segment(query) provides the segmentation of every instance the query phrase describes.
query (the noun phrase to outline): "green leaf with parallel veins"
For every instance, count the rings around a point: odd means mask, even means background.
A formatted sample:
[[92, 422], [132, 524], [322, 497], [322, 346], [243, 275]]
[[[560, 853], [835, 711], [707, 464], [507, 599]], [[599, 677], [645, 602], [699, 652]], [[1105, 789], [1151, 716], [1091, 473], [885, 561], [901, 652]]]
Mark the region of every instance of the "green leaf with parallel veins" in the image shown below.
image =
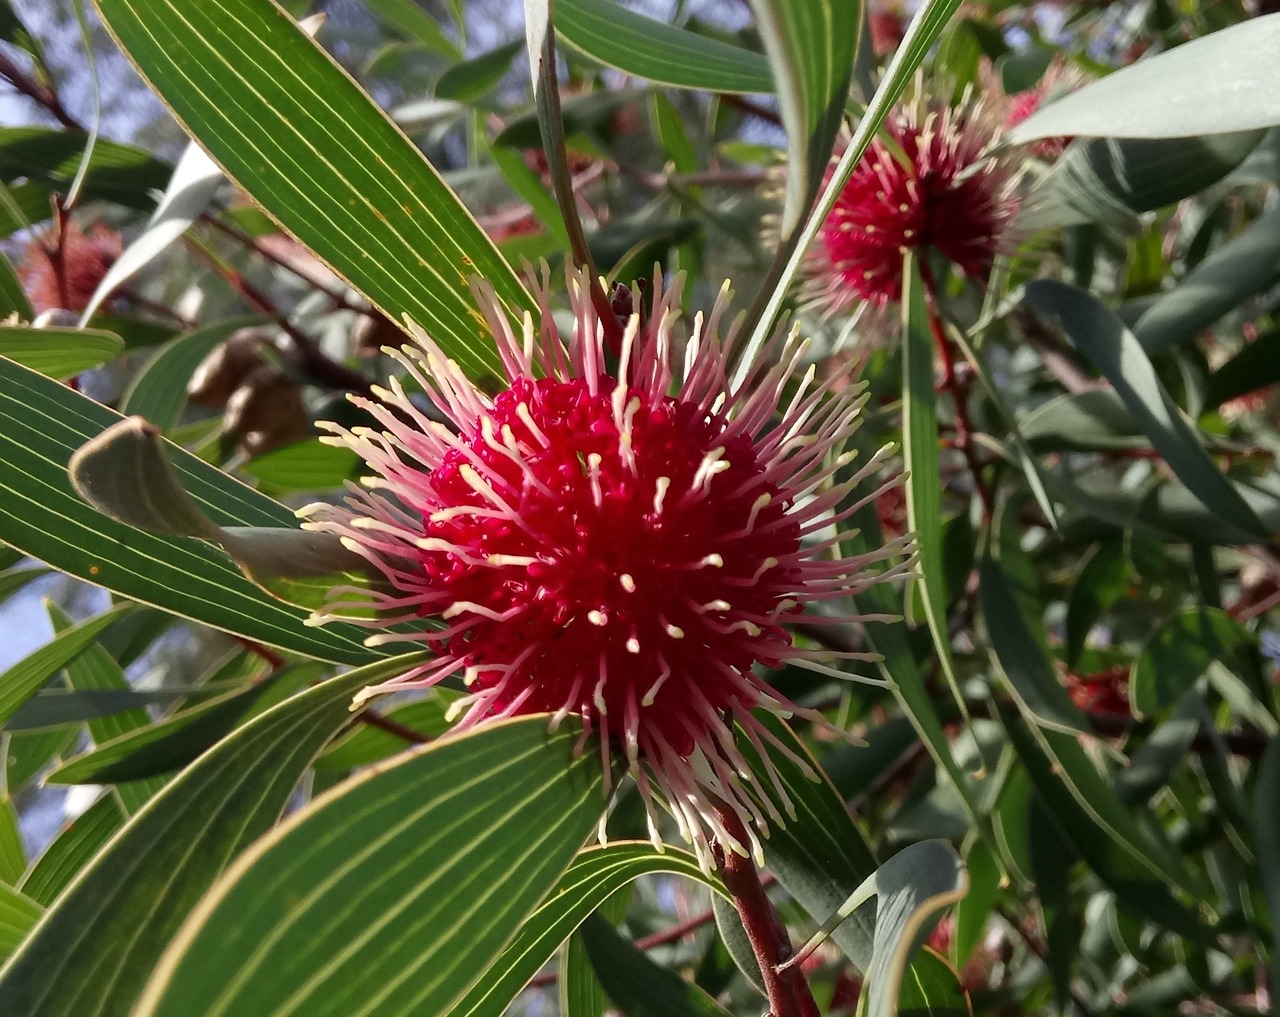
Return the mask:
[[661, 85], [723, 93], [771, 93], [775, 86], [768, 60], [760, 54], [634, 13], [612, 0], [555, 0], [555, 23], [558, 34], [570, 47], [599, 62]]
[[0, 674], [0, 726], [57, 671], [90, 647], [99, 634], [132, 608], [132, 604], [121, 604], [99, 615], [90, 618], [57, 635], [48, 643], [22, 659]]
[[1159, 379], [1144, 349], [1120, 319], [1087, 292], [1053, 280], [1039, 279], [1025, 285], [1023, 302], [1041, 319], [1057, 328], [1111, 383], [1129, 411], [1181, 481], [1207, 506], [1229, 523], [1244, 530], [1264, 535], [1269, 531], [1204, 450], [1199, 437], [1183, 417]]
[[687, 852], [667, 847], [661, 854], [646, 842], [615, 842], [603, 847], [592, 847], [581, 851], [561, 878], [556, 889], [524, 923], [481, 982], [476, 983], [450, 1010], [451, 1017], [502, 1017], [521, 988], [541, 969], [559, 945], [614, 893], [642, 875], [668, 873], [700, 882], [721, 896], [725, 891], [719, 880], [703, 873], [694, 857]]
[[279, 223], [398, 324], [406, 313], [472, 376], [501, 370], [495, 346], [469, 287], [473, 276], [489, 280], [509, 314], [537, 308], [488, 237], [430, 164], [340, 67], [270, 0], [209, 0], [193, 6], [172, 0], [97, 0], [100, 15], [146, 79], [205, 150]]
[[[0, 237], [7, 238], [16, 232], [36, 226], [50, 217], [52, 190], [40, 184], [26, 182], [9, 186], [0, 182]], [[32, 314], [25, 314], [23, 320], [30, 320]]]
[[0, 572], [0, 602], [2, 602], [32, 581], [50, 573], [51, 570], [43, 568], [14, 568]]
[[39, 1013], [47, 1017], [123, 1017], [132, 1013], [143, 985], [186, 916], [231, 861], [276, 822], [300, 778], [324, 743], [349, 722], [351, 697], [362, 688], [390, 678], [422, 661], [420, 654], [380, 662], [327, 681], [272, 708], [218, 744], [156, 795], [83, 870], [0, 974], [0, 995], [15, 1012]]
[[6, 794], [0, 794], [0, 883], [14, 885], [20, 880], [26, 868], [26, 858], [18, 823], [18, 815], [11, 798]]
[[268, 1017], [305, 1012], [313, 1017], [444, 1013], [491, 966], [522, 922], [555, 886], [605, 806], [597, 754], [572, 751], [580, 735], [570, 724], [553, 734], [542, 715], [493, 724], [410, 751], [384, 767], [368, 770], [316, 800], [257, 843], [210, 893], [173, 942], [141, 1001], [138, 1017], [212, 1017], [247, 1013]]
[[61, 831], [34, 863], [19, 886], [25, 894], [42, 905], [50, 905], [68, 884], [80, 873], [99, 850], [124, 823], [125, 817], [117, 798], [108, 791], [104, 793], [82, 813], [66, 823]]
[[[359, 665], [387, 654], [363, 646], [364, 631], [341, 623], [319, 628], [306, 626], [307, 612], [274, 599], [247, 580], [220, 550], [198, 540], [158, 536], [115, 522], [85, 503], [75, 492], [65, 470], [73, 452], [121, 419], [116, 413], [60, 384], [0, 357], [0, 539], [63, 571], [128, 597], [236, 634], [325, 660]], [[221, 526], [296, 527], [294, 513], [176, 447], [170, 451], [179, 476], [199, 507]]]
[[749, 0], [773, 74], [788, 140], [787, 188], [780, 233], [787, 238], [803, 223], [824, 177], [850, 92], [861, 5], [859, 0]]
[[342, 488], [345, 482], [354, 479], [368, 468], [350, 448], [325, 444], [316, 439], [306, 440], [277, 449], [256, 457], [243, 465], [241, 469], [278, 492], [316, 492]]
[[125, 343], [120, 337], [102, 331], [56, 328], [0, 327], [0, 355], [56, 380], [64, 380], [87, 370], [98, 367], [112, 360], [124, 351]]
[[22, 940], [39, 918], [43, 910], [39, 904], [7, 885], [0, 883], [0, 962], [8, 957]]
[[[286, 671], [281, 672], [207, 702], [192, 706], [162, 720], [125, 731], [108, 740], [98, 741], [94, 749], [68, 760], [45, 778], [47, 783], [59, 785], [120, 783], [140, 780], [171, 772], [188, 763], [227, 734]], [[294, 666], [305, 670], [315, 679], [323, 674], [325, 665], [308, 663]]]

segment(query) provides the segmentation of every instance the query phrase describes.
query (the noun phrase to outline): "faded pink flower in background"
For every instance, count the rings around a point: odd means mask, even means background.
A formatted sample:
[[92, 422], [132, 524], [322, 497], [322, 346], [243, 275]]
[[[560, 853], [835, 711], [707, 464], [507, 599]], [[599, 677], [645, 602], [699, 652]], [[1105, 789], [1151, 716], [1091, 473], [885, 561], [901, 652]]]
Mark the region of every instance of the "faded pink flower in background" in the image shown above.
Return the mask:
[[[449, 675], [462, 674], [470, 693], [454, 705], [460, 729], [516, 714], [549, 712], [553, 726], [576, 713], [597, 736], [607, 775], [610, 757], [621, 756], [644, 801], [655, 846], [659, 843], [656, 802], [663, 802], [706, 866], [711, 839], [760, 856], [757, 833], [785, 820], [772, 800], [791, 805], [774, 773], [752, 774], [736, 742], [743, 737], [761, 754], [776, 739], [750, 712], [756, 707], [823, 720], [786, 699], [755, 668], [787, 664], [852, 679], [831, 665], [835, 654], [796, 646], [786, 624], [848, 622], [849, 594], [907, 571], [905, 537], [864, 556], [840, 558], [841, 523], [885, 486], [854, 506], [845, 504], [854, 488], [877, 471], [879, 453], [853, 474], [841, 444], [857, 425], [861, 402], [856, 389], [840, 392], [797, 373], [805, 343], [775, 340], [739, 385], [730, 382], [736, 336], [720, 337], [728, 290], [708, 316], [697, 315], [687, 340], [678, 332], [678, 287], [663, 292], [659, 276], [648, 315], [631, 315], [615, 368], [609, 365], [603, 331], [582, 276], [569, 277], [572, 332], [562, 336], [552, 316], [544, 270], [540, 317], [513, 327], [488, 285], [475, 286], [504, 365], [507, 387], [493, 396], [478, 390], [427, 336], [393, 355], [451, 423], [430, 421], [395, 379], [376, 401], [354, 399], [376, 417], [382, 429], [327, 428], [364, 458], [376, 474], [339, 505], [304, 509], [308, 528], [335, 533], [382, 572], [391, 591], [372, 594], [380, 615], [377, 627], [432, 618], [440, 627], [374, 634], [368, 642], [423, 641], [438, 653], [432, 661], [363, 695], [431, 687]], [[319, 619], [366, 604], [366, 591], [338, 591]], [[743, 819], [751, 844], [739, 844], [716, 815], [727, 808]]]
[[59, 248], [59, 240], [54, 229], [49, 229], [35, 235], [26, 246], [18, 271], [23, 288], [36, 313], [58, 308], [78, 312], [86, 307], [103, 278], [122, 252], [122, 239], [119, 233], [100, 223], [95, 223], [87, 232], [75, 223], [68, 223]]
[[878, 310], [901, 301], [904, 256], [911, 249], [934, 248], [970, 277], [984, 276], [1001, 250], [1018, 204], [1014, 194], [1017, 174], [1006, 158], [991, 155], [999, 124], [977, 103], [964, 103], [959, 108], [941, 107], [922, 100], [906, 104], [891, 114], [853, 172], [805, 259], [801, 294], [803, 302], [826, 318], [865, 306]]

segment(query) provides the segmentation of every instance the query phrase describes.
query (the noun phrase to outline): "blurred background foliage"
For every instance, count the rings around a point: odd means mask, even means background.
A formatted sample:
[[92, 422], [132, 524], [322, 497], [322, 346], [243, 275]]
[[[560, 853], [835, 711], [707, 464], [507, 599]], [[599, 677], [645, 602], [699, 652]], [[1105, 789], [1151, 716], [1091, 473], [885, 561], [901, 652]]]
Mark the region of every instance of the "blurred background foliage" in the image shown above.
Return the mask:
[[[907, 620], [838, 635], [881, 652], [901, 694], [783, 674], [777, 685], [865, 740], [847, 747], [798, 730], [854, 819], [827, 818], [838, 847], [808, 866], [795, 861], [812, 829], [769, 849], [770, 889], [795, 944], [802, 943], [861, 880], [830, 876], [940, 838], [964, 857], [970, 890], [953, 909], [921, 908], [920, 953], [901, 997], [901, 1013], [1265, 1014], [1280, 975], [1273, 938], [1280, 902], [1278, 426], [1280, 247], [1277, 36], [1268, 1], [965, 2], [946, 19], [903, 100], [970, 110], [1001, 163], [1013, 215], [977, 274], [936, 246], [920, 253], [927, 319], [854, 301], [834, 310], [795, 287], [783, 294], [819, 367], [868, 384], [862, 447], [897, 441], [913, 481], [859, 515], [864, 541], [917, 529], [926, 581], [878, 606]], [[338, 493], [362, 469], [351, 452], [319, 445], [314, 420], [360, 421], [343, 396], [387, 380], [399, 331], [343, 278], [328, 250], [308, 251], [198, 154], [96, 17], [62, 0], [0, 0], [0, 354], [105, 406], [144, 416], [197, 458], [291, 508]], [[41, 461], [64, 471], [68, 451], [111, 421], [12, 371], [4, 391], [29, 397], [30, 419], [5, 418], [17, 451], [3, 461], [0, 640], [0, 951], [7, 955], [119, 829], [206, 751], [246, 752], [254, 722], [341, 666], [368, 662], [349, 642], [272, 641], [271, 617], [241, 629], [209, 611], [103, 582], [141, 605], [93, 586], [98, 566], [57, 549], [80, 541], [59, 495], [40, 495]], [[613, 283], [684, 271], [688, 309], [706, 308], [729, 277], [744, 309], [769, 289], [791, 172], [779, 100], [762, 88], [670, 88], [609, 65], [607, 41], [562, 27], [560, 89], [570, 191], [596, 266]], [[289, 12], [327, 16], [315, 38], [424, 153], [511, 265], [545, 259], [559, 273], [570, 246], [533, 106], [521, 6], [502, 0], [294, 0]], [[712, 891], [678, 867], [620, 888], [547, 963], [451, 1012], [603, 1014], [759, 1013], [764, 1006], [739, 928], [712, 908]], [[1269, 63], [1251, 49], [1204, 57], [1207, 76], [1241, 78], [1233, 99], [1203, 98], [1197, 76], [1158, 84], [1163, 99], [1098, 97], [1095, 126], [1026, 141], [1003, 134], [1036, 109], [1130, 65], [1251, 21], [1274, 42]], [[444, 729], [446, 692], [380, 705], [286, 779], [291, 808]], [[753, 6], [741, 0], [646, 0], [626, 8], [744, 51], [733, 73], [769, 78]], [[822, 1013], [854, 1013], [867, 959], [838, 934], [804, 962]], [[848, 108], [855, 120], [904, 34], [912, 10], [880, 3], [868, 8]], [[129, 1013], [156, 954], [141, 972], [57, 1004], [18, 987], [19, 1013]], [[610, 818], [616, 837], [644, 835], [632, 796]], [[192, 566], [191, 604], [220, 601], [216, 581]], [[132, 256], [132, 273], [101, 293], [103, 276]], [[1164, 122], [1199, 108], [1200, 130]], [[84, 926], [94, 935], [128, 937], [128, 927]], [[268, 526], [290, 519], [254, 502]]]

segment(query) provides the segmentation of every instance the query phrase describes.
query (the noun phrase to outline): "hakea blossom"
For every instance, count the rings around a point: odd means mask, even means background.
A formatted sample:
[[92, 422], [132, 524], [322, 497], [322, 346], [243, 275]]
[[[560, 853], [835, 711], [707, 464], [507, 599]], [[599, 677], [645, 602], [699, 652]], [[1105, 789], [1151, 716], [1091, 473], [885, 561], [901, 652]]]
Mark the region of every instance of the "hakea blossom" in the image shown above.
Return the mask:
[[[327, 426], [336, 442], [353, 448], [375, 472], [340, 505], [303, 509], [309, 528], [334, 533], [382, 572], [388, 589], [338, 591], [318, 620], [376, 602], [380, 627], [430, 618], [440, 627], [377, 633], [368, 642], [422, 641], [437, 652], [431, 662], [361, 695], [427, 688], [458, 672], [470, 692], [452, 706], [459, 730], [516, 714], [551, 713], [553, 727], [575, 713], [598, 738], [606, 776], [612, 759], [622, 758], [646, 805], [653, 842], [660, 847], [654, 802], [663, 802], [707, 866], [711, 839], [759, 856], [759, 836], [791, 806], [776, 773], [754, 777], [734, 739], [743, 737], [765, 758], [766, 743], [791, 756], [750, 711], [758, 707], [822, 721], [822, 715], [791, 703], [754, 670], [788, 664], [841, 678], [829, 654], [796, 646], [784, 623], [849, 621], [819, 608], [842, 608], [850, 594], [911, 567], [900, 559], [881, 574], [876, 563], [904, 558], [905, 539], [857, 558], [838, 557], [842, 521], [881, 491], [851, 507], [844, 504], [855, 486], [874, 474], [887, 449], [844, 480], [853, 457], [840, 447], [858, 421], [862, 398], [797, 374], [805, 343], [776, 339], [739, 383], [729, 381], [736, 329], [719, 338], [728, 287], [709, 316], [698, 315], [685, 344], [677, 339], [678, 285], [664, 293], [659, 275], [648, 315], [631, 314], [617, 355], [611, 358], [584, 276], [569, 277], [573, 330], [562, 336], [552, 316], [543, 269], [540, 316], [514, 329], [491, 288], [480, 282], [474, 288], [500, 352], [508, 387], [492, 396], [479, 389], [418, 329], [416, 346], [389, 350], [449, 422], [428, 418], [396, 379], [373, 400], [353, 398], [376, 418], [382, 429]], [[749, 845], [730, 835], [716, 812], [728, 809], [744, 821]]]
[[18, 271], [24, 289], [35, 311], [42, 312], [58, 308], [78, 312], [86, 307], [100, 283], [122, 252], [123, 243], [119, 233], [100, 223], [95, 223], [87, 232], [75, 223], [66, 223], [61, 239], [53, 229], [34, 236], [26, 246]]
[[901, 301], [904, 256], [911, 249], [933, 248], [951, 261], [967, 276], [984, 276], [1003, 247], [1018, 203], [1013, 193], [1018, 175], [1008, 161], [991, 153], [998, 134], [998, 123], [979, 102], [967, 102], [954, 109], [919, 100], [905, 104], [886, 119], [882, 137], [875, 138], [845, 185], [803, 264], [802, 301], [826, 318], [861, 305], [878, 311]]

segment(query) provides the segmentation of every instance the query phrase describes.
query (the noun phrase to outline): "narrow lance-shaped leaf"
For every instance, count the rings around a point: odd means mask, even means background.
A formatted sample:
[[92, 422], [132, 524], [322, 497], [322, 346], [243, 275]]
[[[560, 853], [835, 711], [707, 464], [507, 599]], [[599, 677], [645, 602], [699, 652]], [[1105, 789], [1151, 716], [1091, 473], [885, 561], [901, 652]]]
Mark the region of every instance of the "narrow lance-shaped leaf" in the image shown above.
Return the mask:
[[1108, 380], [1178, 477], [1207, 507], [1220, 514], [1225, 521], [1245, 530], [1265, 536], [1268, 530], [1230, 482], [1218, 470], [1168, 394], [1138, 340], [1113, 313], [1086, 292], [1054, 280], [1038, 279], [1026, 285], [1023, 302], [1040, 318], [1056, 326], [1073, 345], [1089, 358]]
[[120, 337], [101, 330], [83, 330], [60, 328], [11, 327], [0, 327], [0, 355], [56, 380], [63, 380], [109, 362], [123, 352], [126, 344]]
[[963, 713], [968, 714], [954, 669], [947, 623], [946, 594], [944, 583], [940, 460], [934, 373], [934, 345], [926, 294], [916, 256], [908, 254], [904, 263], [903, 322], [903, 422], [908, 524], [916, 539], [925, 616], [943, 674], [953, 697]]
[[485, 276], [513, 315], [534, 305], [491, 241], [423, 156], [328, 54], [310, 40], [282, 10], [268, 0], [210, 0], [194, 5], [174, 1], [98, 0], [101, 17], [148, 82], [216, 162], [276, 220], [397, 323], [408, 314], [472, 375], [499, 369], [498, 356], [469, 289], [472, 276]]
[[802, 224], [822, 181], [850, 91], [861, 4], [837, 0], [749, 0], [775, 79], [782, 120], [788, 135], [788, 174], [780, 234], [787, 238]]
[[525, 922], [489, 970], [450, 1010], [452, 1017], [502, 1017], [521, 988], [543, 967], [559, 945], [613, 894], [640, 876], [661, 873], [677, 875], [702, 883], [719, 896], [725, 892], [720, 880], [704, 873], [691, 853], [669, 847], [660, 853], [647, 842], [615, 842], [603, 847], [590, 847], [579, 853], [552, 893]]
[[556, 28], [562, 39], [571, 47], [596, 61], [661, 85], [722, 93], [771, 93], [775, 82], [768, 61], [763, 55], [634, 13], [612, 0], [555, 0]]
[[[120, 595], [250, 638], [322, 659], [358, 664], [387, 654], [363, 646], [365, 631], [340, 623], [316, 629], [306, 625], [307, 612], [278, 601], [248, 581], [220, 550], [187, 538], [160, 536], [119, 524], [85, 503], [72, 487], [66, 468], [72, 453], [121, 419], [115, 412], [61, 384], [0, 357], [0, 540], [73, 576], [98, 584]], [[202, 511], [220, 526], [287, 528], [298, 524], [294, 513], [175, 446], [170, 452], [178, 475]]]
[[387, 679], [423, 660], [422, 655], [407, 655], [346, 673], [272, 708], [209, 751], [158, 794], [84, 867], [0, 974], [0, 996], [15, 1013], [38, 1013], [48, 1017], [120, 1017], [133, 1014], [140, 991], [182, 921], [232, 859], [271, 827], [290, 798], [300, 777], [324, 743], [349, 722], [351, 697], [363, 687]]
[[[1264, 128], [1280, 123], [1280, 65], [1274, 57], [1280, 44], [1280, 14], [1272, 14], [1229, 27], [1123, 68], [1044, 107], [1008, 133], [1009, 142], [1017, 144], [1043, 137], [1084, 136], [1149, 138], [1186, 137]], [[1195, 102], [1169, 101], [1172, 95], [1195, 95]]]
[[550, 733], [544, 715], [500, 722], [413, 750], [338, 787], [293, 816], [248, 852], [194, 912], [162, 961], [138, 1009], [138, 1017], [224, 1017], [247, 1013], [268, 1017], [306, 1013], [312, 1017], [391, 1017], [451, 1012], [452, 1003], [493, 964], [522, 921], [555, 886], [605, 805], [597, 753], [574, 753], [580, 734], [569, 725]]

